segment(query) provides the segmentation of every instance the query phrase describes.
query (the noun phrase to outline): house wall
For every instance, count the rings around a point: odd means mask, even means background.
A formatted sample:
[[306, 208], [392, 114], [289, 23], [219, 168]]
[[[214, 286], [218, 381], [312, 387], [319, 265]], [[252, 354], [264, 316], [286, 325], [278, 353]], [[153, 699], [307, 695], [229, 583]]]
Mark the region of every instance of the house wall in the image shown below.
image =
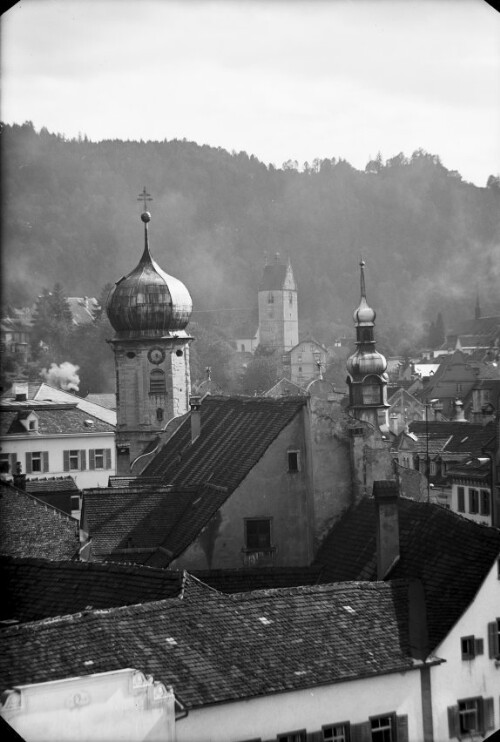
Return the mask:
[[[192, 545], [170, 565], [171, 568], [202, 569], [237, 568], [245, 566], [303, 566], [311, 563], [313, 554], [312, 524], [313, 520], [313, 509], [310, 452], [306, 443], [306, 411], [301, 411], [270, 445], [265, 454], [223, 506]], [[245, 519], [271, 519], [271, 543], [273, 550], [245, 550]], [[299, 471], [288, 471], [288, 451], [297, 451], [299, 455]]]
[[[109, 433], [49, 436], [14, 436], [4, 437], [0, 439], [2, 454], [15, 454], [22, 467], [22, 471], [26, 474], [26, 453], [41, 452], [48, 452], [48, 469], [27, 474], [28, 479], [33, 478], [71, 475], [79, 489], [95, 487], [107, 487], [109, 477], [116, 473], [114, 432]], [[111, 468], [89, 470], [89, 451], [95, 449], [110, 449]], [[64, 452], [68, 450], [85, 451], [85, 469], [73, 469], [64, 471]]]
[[[494, 697], [494, 729], [500, 729], [500, 662], [488, 656], [488, 624], [500, 617], [500, 584], [498, 563], [494, 563], [473, 602], [440, 645], [432, 652], [435, 656], [445, 659], [444, 663], [431, 669], [432, 702], [435, 740], [439, 742], [450, 739], [448, 724], [448, 708], [456, 705], [458, 700], [480, 696], [484, 698]], [[483, 640], [484, 652], [471, 660], [463, 660], [461, 652], [461, 637], [472, 636]]]
[[27, 742], [53, 742], [58, 739], [67, 742], [87, 742], [92, 739], [101, 742], [167, 742], [175, 740], [175, 712], [173, 691], [134, 670], [126, 669], [118, 671], [45, 683], [17, 687], [8, 692], [0, 708], [0, 714], [18, 733]]
[[314, 501], [314, 527], [315, 551], [332, 526], [340, 517], [342, 513], [353, 501], [352, 476], [350, 454], [350, 441], [344, 415], [338, 401], [330, 400], [330, 386], [326, 381], [316, 380], [310, 388], [310, 418], [311, 432], [310, 439]]
[[412, 671], [331, 685], [319, 686], [293, 692], [269, 695], [244, 701], [191, 710], [186, 718], [176, 721], [177, 742], [235, 742], [259, 738], [263, 740], [275, 740], [278, 734], [306, 729], [307, 733], [320, 732], [323, 725], [345, 722], [356, 723], [366, 722], [370, 716], [384, 715], [394, 712], [399, 716], [408, 715], [408, 742], [422, 742], [422, 715], [419, 671]]
[[326, 366], [327, 352], [319, 344], [309, 341], [303, 341], [293, 348], [290, 352], [290, 365], [291, 381], [300, 385], [309, 380], [319, 376], [318, 369], [314, 353], [319, 354], [319, 359], [324, 370]]
[[[452, 510], [475, 522], [490, 526], [492, 525], [492, 511], [491, 490], [489, 486], [485, 486], [484, 482], [470, 485], [460, 482], [453, 482], [451, 490], [450, 505]], [[490, 514], [486, 515], [481, 513], [481, 499], [479, 496], [479, 513], [474, 513], [470, 512], [470, 499], [469, 490], [474, 489], [481, 493], [481, 491], [488, 492]], [[458, 488], [463, 486], [464, 492], [464, 502], [465, 510], [461, 512], [458, 508]]]

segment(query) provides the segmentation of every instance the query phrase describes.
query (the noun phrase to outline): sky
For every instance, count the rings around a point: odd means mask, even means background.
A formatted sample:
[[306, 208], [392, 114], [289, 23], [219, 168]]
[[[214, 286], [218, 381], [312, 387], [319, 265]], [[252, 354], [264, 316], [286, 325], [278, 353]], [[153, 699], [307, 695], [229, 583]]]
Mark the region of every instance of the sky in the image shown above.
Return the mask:
[[418, 147], [439, 156], [445, 168], [458, 171], [465, 180], [484, 187], [489, 174], [500, 174], [500, 15], [484, 0], [138, 0], [20, 0], [1, 17], [1, 121], [11, 124], [27, 121], [70, 138], [86, 135], [90, 139], [187, 140], [257, 156], [259, 160], [280, 167], [284, 161], [311, 162], [316, 158], [342, 157], [361, 170], [379, 151], [385, 160], [401, 152], [409, 157]]

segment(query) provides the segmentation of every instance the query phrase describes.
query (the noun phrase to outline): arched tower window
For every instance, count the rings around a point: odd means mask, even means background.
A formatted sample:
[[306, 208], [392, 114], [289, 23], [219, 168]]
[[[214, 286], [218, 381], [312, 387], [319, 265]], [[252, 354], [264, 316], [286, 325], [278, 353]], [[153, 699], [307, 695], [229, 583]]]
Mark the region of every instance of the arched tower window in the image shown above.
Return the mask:
[[150, 388], [149, 390], [150, 394], [164, 394], [166, 391], [166, 385], [165, 374], [163, 370], [159, 369], [153, 369], [150, 374]]

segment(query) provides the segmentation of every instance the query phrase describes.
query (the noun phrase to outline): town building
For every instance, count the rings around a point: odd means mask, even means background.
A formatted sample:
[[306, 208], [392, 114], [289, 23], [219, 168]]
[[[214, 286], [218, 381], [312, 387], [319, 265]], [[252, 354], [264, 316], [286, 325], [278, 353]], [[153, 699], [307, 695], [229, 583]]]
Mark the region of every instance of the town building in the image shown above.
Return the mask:
[[298, 311], [297, 290], [291, 264], [282, 264], [277, 253], [274, 262], [265, 265], [258, 293], [258, 333], [259, 345], [268, 350], [280, 354], [290, 350], [299, 343], [298, 325]]
[[432, 714], [424, 714], [424, 725], [420, 739], [441, 741], [451, 739], [480, 739], [487, 731], [500, 728], [499, 684], [500, 658], [499, 630], [500, 582], [500, 531], [474, 522], [440, 506], [399, 497], [396, 482], [376, 482], [372, 498], [366, 498], [351, 507], [331, 531], [318, 552], [316, 563], [322, 567], [320, 582], [370, 580], [386, 580], [392, 585], [394, 580], [411, 579], [420, 581], [422, 602], [418, 624], [421, 640], [426, 647], [423, 656], [440, 658], [443, 662], [422, 672], [422, 694], [431, 699]]
[[0, 400], [0, 462], [9, 464], [11, 474], [24, 473], [27, 478], [72, 476], [77, 488], [107, 486], [109, 476], [115, 474], [114, 425], [101, 418], [114, 417], [114, 412], [107, 410], [96, 410], [97, 405], [92, 405], [64, 392], [54, 394], [54, 400], [39, 399], [36, 393], [32, 399], [19, 385], [14, 387], [13, 393], [5, 393]]
[[115, 357], [117, 414], [116, 445], [118, 474], [128, 474], [132, 463], [170, 420], [187, 412], [190, 388], [189, 345], [192, 339], [185, 332], [192, 310], [192, 302], [188, 290], [181, 281], [165, 273], [151, 256], [149, 245], [149, 223], [152, 217], [146, 209], [146, 202], [150, 198], [145, 190], [140, 198], [144, 200], [144, 211], [141, 216], [144, 226], [144, 250], [138, 265], [125, 277], [118, 281], [108, 297], [106, 311], [116, 334], [111, 342]]

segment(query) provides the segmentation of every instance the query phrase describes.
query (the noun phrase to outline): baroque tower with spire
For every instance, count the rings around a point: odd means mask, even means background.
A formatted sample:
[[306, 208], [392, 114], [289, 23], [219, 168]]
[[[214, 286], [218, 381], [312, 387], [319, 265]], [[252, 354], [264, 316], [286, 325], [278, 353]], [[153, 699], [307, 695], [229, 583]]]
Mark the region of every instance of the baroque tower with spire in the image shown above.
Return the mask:
[[140, 217], [144, 226], [144, 249], [138, 265], [126, 276], [119, 280], [109, 294], [106, 309], [111, 324], [116, 333], [111, 342], [115, 358], [117, 409], [116, 447], [117, 451], [117, 475], [129, 475], [131, 465], [170, 420], [188, 411], [190, 390], [189, 345], [192, 339], [185, 331], [192, 312], [192, 302], [189, 292], [182, 282], [164, 272], [151, 256], [149, 245], [149, 224], [152, 216], [146, 207], [151, 198], [145, 188], [139, 198], [144, 204], [144, 210]]
[[361, 296], [360, 303], [353, 315], [356, 331], [356, 350], [347, 360], [347, 382], [349, 390], [349, 411], [352, 419], [360, 422], [351, 424], [351, 455], [354, 493], [356, 500], [370, 493], [374, 481], [394, 479], [394, 470], [392, 458], [389, 450], [387, 389], [388, 377], [386, 372], [387, 364], [385, 357], [376, 350], [374, 332], [376, 313], [368, 304], [366, 297], [365, 278], [364, 272], [365, 262], [360, 260], [360, 278]]

